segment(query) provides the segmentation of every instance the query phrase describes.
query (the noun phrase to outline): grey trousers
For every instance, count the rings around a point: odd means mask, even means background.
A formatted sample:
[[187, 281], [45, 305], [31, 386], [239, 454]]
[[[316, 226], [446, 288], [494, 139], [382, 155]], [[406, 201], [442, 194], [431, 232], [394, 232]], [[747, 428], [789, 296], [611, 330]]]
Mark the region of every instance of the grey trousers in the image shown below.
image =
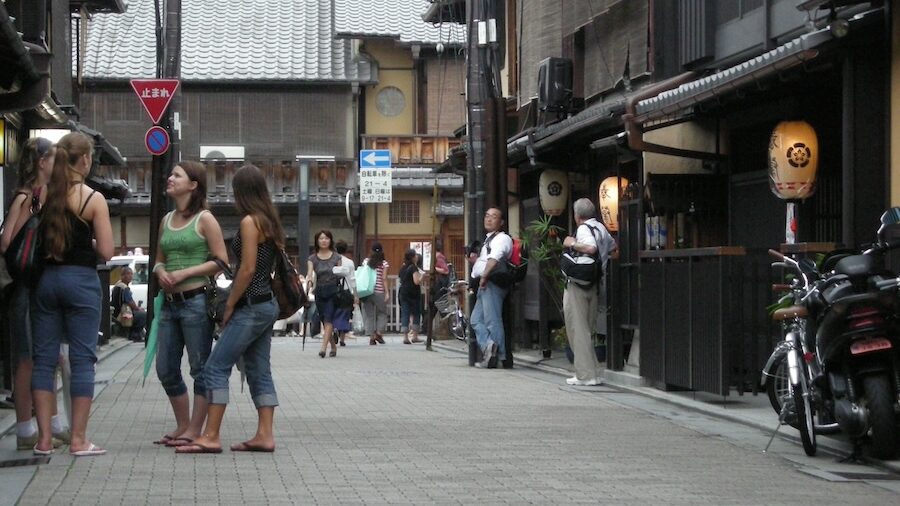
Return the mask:
[[577, 379], [585, 381], [599, 377], [600, 370], [592, 340], [598, 307], [598, 296], [596, 286], [586, 289], [569, 284], [564, 292], [563, 305], [568, 343], [574, 354], [574, 366]]
[[363, 309], [366, 335], [372, 336], [376, 332], [383, 335], [386, 329], [388, 313], [387, 310], [387, 305], [384, 299], [384, 293], [377, 292], [361, 300]]

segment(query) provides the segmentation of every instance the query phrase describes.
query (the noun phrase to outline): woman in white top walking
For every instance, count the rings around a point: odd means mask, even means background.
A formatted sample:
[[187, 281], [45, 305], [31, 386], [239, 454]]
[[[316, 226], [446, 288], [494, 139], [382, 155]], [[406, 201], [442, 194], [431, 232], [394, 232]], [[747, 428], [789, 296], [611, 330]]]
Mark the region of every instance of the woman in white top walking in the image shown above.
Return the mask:
[[[352, 259], [345, 255], [349, 245], [343, 240], [338, 240], [335, 244], [335, 250], [342, 258], [341, 265], [334, 267], [333, 270], [334, 274], [343, 277], [347, 286], [354, 297], [354, 304], [359, 304], [359, 299], [357, 293], [355, 274], [356, 266]], [[352, 330], [351, 320], [352, 316], [353, 308], [340, 308], [336, 309], [334, 319], [334, 330], [338, 332], [340, 346], [346, 346], [345, 340], [346, 334]]]

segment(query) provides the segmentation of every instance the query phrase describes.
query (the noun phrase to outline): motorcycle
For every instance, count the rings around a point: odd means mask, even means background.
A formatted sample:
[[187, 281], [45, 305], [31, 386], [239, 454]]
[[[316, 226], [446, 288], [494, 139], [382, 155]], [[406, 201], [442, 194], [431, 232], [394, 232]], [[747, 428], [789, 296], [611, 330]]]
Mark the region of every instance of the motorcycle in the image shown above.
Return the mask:
[[[779, 421], [799, 428], [806, 453], [815, 454], [815, 435], [842, 432], [852, 439], [856, 455], [862, 442], [870, 443], [872, 455], [884, 459], [894, 458], [898, 449], [898, 414], [900, 405], [900, 278], [884, 269], [884, 254], [900, 246], [900, 241], [886, 241], [883, 236], [887, 227], [900, 223], [900, 207], [883, 213], [875, 244], [861, 253], [831, 255], [821, 274], [809, 270], [795, 280], [792, 289], [797, 304], [782, 314], [785, 325], [785, 339], [775, 349], [763, 371], [763, 382], [774, 407], [779, 413]], [[799, 269], [799, 263], [781, 256], [782, 261], [773, 265]]]

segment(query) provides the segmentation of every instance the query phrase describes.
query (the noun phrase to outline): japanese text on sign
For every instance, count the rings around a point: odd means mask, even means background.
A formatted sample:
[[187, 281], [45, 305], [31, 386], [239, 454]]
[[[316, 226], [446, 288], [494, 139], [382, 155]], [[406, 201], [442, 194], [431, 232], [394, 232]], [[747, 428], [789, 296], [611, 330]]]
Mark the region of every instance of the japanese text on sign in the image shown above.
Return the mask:
[[391, 169], [376, 169], [366, 168], [360, 170], [359, 174], [360, 188], [360, 202], [365, 203], [388, 203], [392, 202], [392, 192]]
[[141, 98], [165, 98], [170, 96], [169, 90], [164, 88], [161, 89], [156, 87], [152, 88], [147, 87], [142, 89], [140, 94]]

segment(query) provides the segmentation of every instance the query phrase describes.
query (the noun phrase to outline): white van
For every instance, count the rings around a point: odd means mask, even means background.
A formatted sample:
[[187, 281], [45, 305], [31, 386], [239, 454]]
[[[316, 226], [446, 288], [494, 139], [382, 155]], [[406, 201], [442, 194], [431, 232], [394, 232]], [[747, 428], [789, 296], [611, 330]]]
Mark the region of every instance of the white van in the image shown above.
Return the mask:
[[134, 275], [130, 287], [134, 300], [141, 307], [148, 308], [148, 287], [150, 271], [149, 268], [149, 259], [148, 255], [122, 255], [112, 257], [106, 264], [110, 269], [110, 293], [121, 277], [121, 269], [126, 266], [132, 268]]

